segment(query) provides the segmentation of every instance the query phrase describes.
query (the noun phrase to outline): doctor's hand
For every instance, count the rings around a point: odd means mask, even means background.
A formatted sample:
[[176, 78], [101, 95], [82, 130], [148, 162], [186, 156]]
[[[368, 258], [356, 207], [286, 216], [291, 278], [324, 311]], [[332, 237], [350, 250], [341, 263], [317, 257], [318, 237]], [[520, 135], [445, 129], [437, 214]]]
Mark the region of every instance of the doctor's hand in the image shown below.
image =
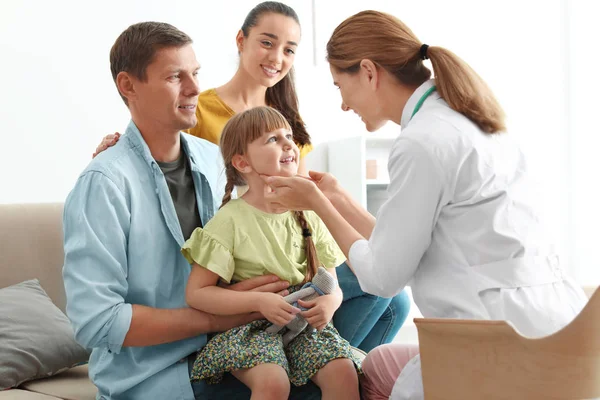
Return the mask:
[[328, 173], [313, 171], [309, 171], [309, 177], [314, 181], [317, 186], [326, 197], [331, 200], [343, 191], [337, 180], [334, 175]]
[[261, 175], [267, 186], [265, 193], [265, 199], [269, 202], [273, 212], [280, 212], [288, 210], [300, 211], [305, 210], [312, 210], [319, 201], [327, 200], [315, 182], [310, 178], [298, 175], [292, 177], [268, 176]]

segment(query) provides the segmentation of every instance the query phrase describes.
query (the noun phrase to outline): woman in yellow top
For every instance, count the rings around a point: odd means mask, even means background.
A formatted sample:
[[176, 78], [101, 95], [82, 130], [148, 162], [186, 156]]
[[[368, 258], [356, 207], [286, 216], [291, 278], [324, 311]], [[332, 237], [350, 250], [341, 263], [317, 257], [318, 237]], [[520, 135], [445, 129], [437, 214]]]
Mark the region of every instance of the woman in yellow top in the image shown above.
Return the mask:
[[[312, 149], [310, 137], [298, 110], [298, 103], [293, 76], [293, 64], [296, 50], [300, 41], [301, 31], [298, 16], [292, 8], [282, 3], [268, 1], [259, 4], [250, 11], [236, 37], [236, 42], [240, 57], [239, 67], [232, 79], [222, 86], [199, 93], [196, 115], [199, 123], [187, 133], [218, 144], [224, 124], [235, 114], [254, 107], [268, 105], [280, 111], [288, 121], [293, 131], [293, 138], [300, 150], [299, 174], [307, 175], [304, 157]], [[353, 346], [367, 352], [379, 345], [391, 342], [398, 332], [408, 314], [411, 302], [404, 291], [392, 299], [366, 294], [361, 290], [356, 278], [344, 262], [337, 269], [338, 280], [344, 296], [344, 301], [334, 315], [334, 325], [342, 336]], [[105, 137], [94, 155], [113, 145], [119, 138], [119, 133]]]
[[268, 105], [280, 111], [287, 119], [293, 130], [294, 140], [301, 150], [301, 158], [300, 173], [305, 173], [306, 169], [303, 160], [305, 156], [312, 148], [310, 138], [299, 112], [298, 101], [295, 89], [293, 64], [297, 47], [300, 41], [301, 33], [298, 17], [292, 8], [284, 4], [276, 2], [263, 2], [250, 11], [236, 37], [236, 43], [240, 57], [239, 67], [233, 78], [222, 86], [205, 91], [199, 95], [196, 113], [198, 124], [187, 132], [218, 144], [222, 130], [226, 122], [235, 114], [254, 107]]

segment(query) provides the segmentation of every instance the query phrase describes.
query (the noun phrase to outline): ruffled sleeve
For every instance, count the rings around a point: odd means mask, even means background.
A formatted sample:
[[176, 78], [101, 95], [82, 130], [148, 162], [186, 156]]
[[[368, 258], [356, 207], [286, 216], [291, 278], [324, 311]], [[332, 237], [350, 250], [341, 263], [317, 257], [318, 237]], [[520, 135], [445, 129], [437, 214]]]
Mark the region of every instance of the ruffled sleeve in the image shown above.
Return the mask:
[[231, 251], [224, 246], [209, 233], [201, 228], [197, 228], [186, 242], [181, 250], [187, 261], [191, 264], [195, 263], [217, 274], [225, 281], [229, 283], [233, 275], [234, 269], [234, 259]]
[[183, 246], [181, 252], [190, 264], [195, 263], [215, 273], [228, 283], [230, 282], [233, 275], [235, 266], [233, 254], [235, 229], [227, 209], [222, 208], [208, 223], [204, 228], [197, 228]]

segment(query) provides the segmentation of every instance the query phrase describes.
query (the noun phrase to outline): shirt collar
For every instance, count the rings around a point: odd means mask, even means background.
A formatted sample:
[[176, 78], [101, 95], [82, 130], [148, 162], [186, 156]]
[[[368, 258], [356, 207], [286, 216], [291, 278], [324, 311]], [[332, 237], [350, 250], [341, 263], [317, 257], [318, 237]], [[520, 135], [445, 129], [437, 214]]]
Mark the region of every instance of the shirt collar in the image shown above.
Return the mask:
[[435, 86], [435, 79], [430, 79], [418, 87], [409, 98], [406, 104], [402, 113], [401, 122], [401, 129], [405, 129], [411, 119], [413, 111], [420, 99], [431, 87]]
[[[127, 138], [128, 138], [131, 144], [133, 149], [138, 152], [150, 167], [156, 162], [151, 153], [149, 148], [137, 126], [135, 124], [133, 120], [131, 120], [128, 125], [126, 129]], [[183, 151], [186, 155], [190, 155], [189, 146], [187, 140], [184, 135], [180, 133], [180, 137], [181, 145]], [[191, 155], [190, 158], [191, 162], [195, 164], [195, 161]]]

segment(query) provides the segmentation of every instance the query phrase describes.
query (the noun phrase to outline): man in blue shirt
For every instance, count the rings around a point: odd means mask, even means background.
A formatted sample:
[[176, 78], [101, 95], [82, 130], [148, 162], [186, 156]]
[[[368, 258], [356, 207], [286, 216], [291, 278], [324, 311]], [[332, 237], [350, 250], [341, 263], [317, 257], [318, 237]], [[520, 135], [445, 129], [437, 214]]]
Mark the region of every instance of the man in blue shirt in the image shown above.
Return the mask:
[[[99, 390], [98, 399], [232, 399], [249, 397], [249, 391], [238, 381], [229, 376], [221, 385], [190, 384], [188, 363], [206, 343], [206, 333], [220, 331], [258, 319], [260, 315], [214, 316], [186, 307], [185, 288], [191, 268], [179, 250], [193, 229], [207, 222], [213, 215], [220, 201], [224, 181], [219, 180], [222, 169], [218, 146], [180, 132], [197, 124], [195, 112], [199, 90], [196, 76], [199, 68], [189, 36], [165, 23], [147, 22], [133, 25], [119, 36], [110, 53], [111, 71], [117, 87], [131, 114], [131, 121], [124, 135], [114, 147], [98, 155], [82, 173], [65, 203], [64, 218], [65, 263], [63, 275], [67, 297], [67, 313], [73, 324], [77, 341], [92, 351], [89, 366], [90, 377]], [[232, 290], [264, 290], [279, 292], [288, 285], [274, 277], [267, 276], [240, 283]], [[318, 398], [318, 390], [310, 384], [292, 390], [292, 398]]]

